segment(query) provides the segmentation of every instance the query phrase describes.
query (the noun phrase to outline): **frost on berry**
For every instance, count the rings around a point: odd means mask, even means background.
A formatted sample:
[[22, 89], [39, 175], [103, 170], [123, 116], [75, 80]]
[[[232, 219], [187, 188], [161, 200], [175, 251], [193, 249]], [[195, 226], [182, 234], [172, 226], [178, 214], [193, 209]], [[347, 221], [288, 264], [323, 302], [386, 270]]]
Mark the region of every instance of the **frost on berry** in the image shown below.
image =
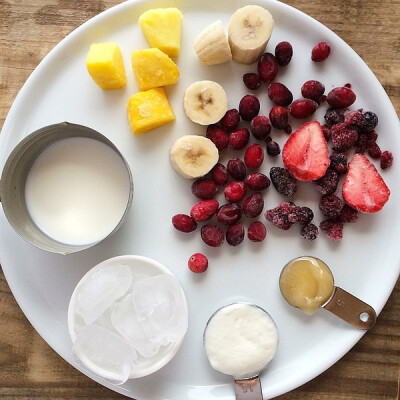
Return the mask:
[[244, 148], [248, 144], [250, 136], [250, 134], [247, 128], [239, 128], [232, 132], [229, 136], [229, 140], [228, 142], [230, 147], [235, 150], [240, 150]]
[[238, 110], [234, 109], [229, 109], [222, 118], [219, 123], [222, 128], [227, 132], [231, 132], [236, 129], [239, 124], [240, 120], [240, 116]]
[[312, 100], [318, 103], [318, 104], [321, 103], [322, 97], [325, 91], [325, 87], [321, 82], [314, 80], [310, 80], [305, 82], [301, 88], [301, 93], [304, 98], [307, 98]]
[[339, 175], [344, 174], [348, 171], [347, 170], [348, 164], [346, 155], [342, 153], [335, 153], [330, 156], [330, 166], [329, 168], [336, 171]]
[[357, 221], [358, 219], [358, 211], [349, 206], [350, 205], [345, 204], [341, 210], [339, 216], [339, 221], [345, 223], [353, 223]]
[[208, 245], [212, 247], [218, 247], [222, 245], [224, 241], [225, 234], [221, 228], [215, 225], [203, 225], [201, 229], [201, 237], [204, 242]]
[[338, 217], [341, 211], [343, 206], [343, 202], [338, 196], [334, 195], [325, 195], [320, 198], [319, 208], [323, 215], [329, 218], [334, 219]]
[[237, 246], [243, 242], [245, 234], [245, 231], [243, 225], [239, 224], [233, 224], [228, 227], [226, 234], [226, 239], [227, 243], [231, 246]]
[[381, 155], [381, 157], [380, 164], [382, 169], [386, 169], [391, 167], [393, 163], [393, 156], [391, 152], [389, 151], [383, 151]]
[[350, 149], [356, 142], [358, 138], [358, 134], [356, 130], [342, 123], [332, 126], [331, 131], [332, 149], [338, 152], [343, 152]]
[[199, 222], [203, 222], [210, 219], [216, 212], [219, 206], [219, 204], [217, 200], [210, 199], [212, 200], [202, 200], [194, 204], [192, 208], [191, 207], [190, 215], [195, 221]]
[[272, 167], [270, 171], [270, 177], [273, 184], [276, 190], [281, 194], [289, 197], [294, 195], [297, 190], [297, 180], [291, 175], [289, 171], [284, 168], [280, 167]]
[[227, 133], [224, 129], [219, 126], [215, 124], [208, 126], [206, 132], [206, 137], [212, 141], [215, 145], [219, 151], [222, 151], [228, 147], [228, 142], [229, 138]]
[[264, 206], [264, 200], [262, 194], [258, 192], [257, 192], [250, 195], [244, 199], [242, 206], [244, 215], [249, 218], [254, 218], [258, 216], [262, 213]]
[[341, 222], [336, 221], [332, 220], [326, 220], [321, 222], [319, 228], [327, 234], [328, 238], [334, 241], [338, 241], [342, 239], [343, 235], [343, 223]]
[[318, 237], [319, 231], [318, 227], [315, 225], [310, 223], [310, 224], [305, 225], [301, 228], [301, 232], [300, 232], [302, 237], [310, 241], [314, 240]]
[[275, 82], [277, 83], [271, 83], [268, 88], [267, 94], [271, 101], [276, 104], [282, 106], [287, 106], [293, 101], [293, 97], [292, 93], [284, 84]]
[[172, 223], [175, 229], [176, 229], [181, 232], [188, 233], [193, 231], [197, 228], [197, 224], [195, 220], [190, 216], [185, 214], [178, 214], [172, 217]]
[[215, 181], [211, 179], [205, 178], [197, 178], [193, 183], [191, 189], [193, 194], [198, 198], [203, 200], [212, 199], [216, 195], [218, 191], [218, 187]]
[[318, 191], [323, 195], [328, 194], [332, 194], [336, 191], [339, 181], [339, 175], [334, 169], [328, 168], [324, 176], [314, 181], [315, 186]]
[[250, 224], [247, 231], [247, 235], [249, 239], [250, 240], [254, 242], [260, 242], [264, 240], [267, 234], [267, 231], [265, 226], [262, 222], [258, 221], [255, 221]]

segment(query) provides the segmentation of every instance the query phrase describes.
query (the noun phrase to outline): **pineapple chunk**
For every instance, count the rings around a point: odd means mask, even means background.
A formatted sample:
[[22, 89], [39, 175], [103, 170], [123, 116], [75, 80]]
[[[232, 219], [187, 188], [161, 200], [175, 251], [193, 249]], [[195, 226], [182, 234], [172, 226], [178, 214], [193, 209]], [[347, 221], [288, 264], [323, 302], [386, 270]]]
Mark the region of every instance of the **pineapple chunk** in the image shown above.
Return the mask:
[[139, 24], [144, 35], [150, 47], [156, 47], [171, 57], [175, 57], [179, 55], [180, 50], [181, 32], [181, 27], [183, 16], [180, 10], [176, 8], [158, 8], [156, 9], [150, 9], [142, 14], [139, 19]]
[[169, 85], [176, 83], [180, 74], [176, 65], [167, 55], [157, 48], [150, 48], [152, 49], [137, 50], [132, 52], [131, 58], [132, 66], [138, 87], [140, 91], [143, 91], [157, 87]]
[[135, 94], [129, 99], [127, 107], [128, 109], [128, 117], [133, 134], [137, 134], [144, 133], [175, 120], [175, 116], [163, 88], [155, 88], [149, 90], [140, 92]]
[[119, 45], [116, 43], [100, 43], [96, 44], [92, 44], [86, 59], [86, 63], [88, 71], [95, 83], [103, 89], [107, 90], [120, 88], [125, 86], [126, 80], [125, 70]]

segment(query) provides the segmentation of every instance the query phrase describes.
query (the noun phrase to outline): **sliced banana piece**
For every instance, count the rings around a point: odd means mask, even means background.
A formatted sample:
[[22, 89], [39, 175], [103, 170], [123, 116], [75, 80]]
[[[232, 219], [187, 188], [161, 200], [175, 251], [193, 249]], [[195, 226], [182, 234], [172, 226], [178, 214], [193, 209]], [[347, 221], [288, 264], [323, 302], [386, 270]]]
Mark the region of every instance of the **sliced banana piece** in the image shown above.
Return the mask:
[[183, 177], [187, 179], [192, 179], [201, 177], [208, 173], [218, 161], [219, 157], [218, 149], [212, 141], [204, 136], [190, 135], [184, 135], [176, 140], [170, 150], [170, 161], [174, 169]]
[[274, 22], [272, 15], [263, 7], [255, 5], [248, 5], [237, 10], [231, 17], [228, 32], [228, 40], [231, 48], [233, 60], [239, 63], [245, 64], [249, 64], [257, 60], [264, 51], [272, 33]]
[[225, 114], [228, 108], [228, 100], [224, 89], [217, 82], [206, 80], [193, 82], [185, 91], [183, 102], [184, 110], [188, 118], [194, 122], [203, 125], [208, 125], [218, 122]]
[[203, 64], [210, 65], [222, 64], [228, 61], [232, 60], [231, 50], [224, 29], [222, 22], [218, 20], [205, 28], [197, 37], [194, 43], [194, 49], [200, 60]]

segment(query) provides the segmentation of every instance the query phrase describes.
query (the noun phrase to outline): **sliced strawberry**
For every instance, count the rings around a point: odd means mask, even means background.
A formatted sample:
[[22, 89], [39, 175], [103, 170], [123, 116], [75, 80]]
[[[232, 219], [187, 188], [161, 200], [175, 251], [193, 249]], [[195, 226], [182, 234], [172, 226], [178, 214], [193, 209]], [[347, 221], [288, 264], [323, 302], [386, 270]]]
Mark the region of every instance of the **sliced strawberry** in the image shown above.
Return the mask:
[[383, 179], [373, 164], [362, 154], [356, 153], [353, 157], [348, 166], [348, 171], [343, 184], [342, 192], [343, 198], [348, 205], [361, 212], [366, 213], [374, 213], [380, 211], [384, 205], [388, 200], [390, 195], [390, 191]]
[[323, 176], [330, 164], [329, 153], [327, 143], [321, 125], [316, 121], [311, 121], [303, 125], [291, 135], [285, 144], [282, 151], [282, 157], [284, 165], [292, 174], [296, 178], [301, 181], [313, 181]]

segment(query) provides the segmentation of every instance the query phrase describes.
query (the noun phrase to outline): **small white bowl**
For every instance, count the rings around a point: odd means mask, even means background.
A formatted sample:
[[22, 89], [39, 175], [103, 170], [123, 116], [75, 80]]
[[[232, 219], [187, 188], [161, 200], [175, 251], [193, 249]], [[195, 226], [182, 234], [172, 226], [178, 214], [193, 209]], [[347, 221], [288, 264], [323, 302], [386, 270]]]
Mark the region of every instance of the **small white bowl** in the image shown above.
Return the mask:
[[[83, 276], [77, 285], [71, 297], [68, 309], [68, 329], [73, 344], [76, 339], [76, 325], [79, 324], [80, 317], [74, 311], [75, 307], [76, 295], [81, 284], [95, 272], [102, 268], [114, 265], [127, 265], [133, 268], [133, 271], [141, 275], [152, 276], [162, 274], [174, 275], [165, 266], [154, 260], [146, 257], [133, 255], [125, 255], [108, 259], [102, 262], [91, 269]], [[153, 373], [159, 370], [167, 364], [177, 353], [184, 339], [185, 335], [178, 341], [165, 346], [161, 346], [156, 356], [150, 358], [138, 357], [138, 361], [133, 372], [131, 374], [129, 379], [144, 377]], [[95, 368], [92, 363], [88, 363], [83, 357], [79, 360], [92, 372], [105, 379], [109, 378], [103, 369]], [[186, 316], [188, 315], [188, 310], [186, 297], [182, 288], [182, 295]]]

